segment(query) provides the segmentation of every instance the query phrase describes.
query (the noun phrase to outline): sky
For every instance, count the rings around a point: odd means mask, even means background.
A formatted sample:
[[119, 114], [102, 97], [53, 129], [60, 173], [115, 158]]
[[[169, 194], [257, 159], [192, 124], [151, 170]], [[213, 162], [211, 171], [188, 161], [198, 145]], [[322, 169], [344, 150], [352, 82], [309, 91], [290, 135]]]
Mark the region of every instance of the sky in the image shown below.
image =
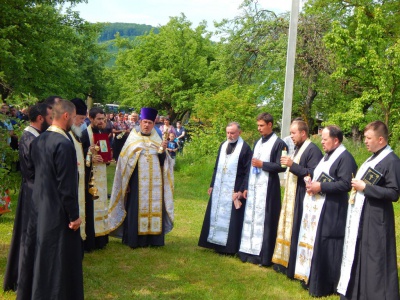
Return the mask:
[[[88, 0], [88, 3], [82, 3], [75, 6], [73, 10], [79, 11], [82, 18], [90, 22], [117, 22], [143, 24], [155, 26], [164, 25], [168, 23], [170, 17], [178, 17], [182, 12], [195, 28], [202, 20], [206, 20], [210, 31], [214, 30], [213, 21], [220, 21], [225, 18], [230, 19], [241, 14], [238, 8], [243, 0]], [[292, 0], [258, 0], [260, 7], [265, 9], [272, 10], [278, 13], [289, 11], [291, 7]]]

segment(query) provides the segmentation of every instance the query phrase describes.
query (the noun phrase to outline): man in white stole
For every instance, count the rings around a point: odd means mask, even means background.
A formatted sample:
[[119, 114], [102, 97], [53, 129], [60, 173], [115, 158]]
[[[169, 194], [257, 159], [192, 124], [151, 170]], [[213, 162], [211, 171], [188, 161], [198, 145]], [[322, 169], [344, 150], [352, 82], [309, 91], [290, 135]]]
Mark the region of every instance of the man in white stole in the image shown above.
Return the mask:
[[[94, 150], [94, 134], [105, 133], [104, 129], [106, 124], [104, 111], [100, 108], [96, 107], [89, 110], [90, 125], [87, 126], [87, 129], [83, 131], [81, 139], [85, 157], [89, 159], [89, 166], [85, 165], [85, 179], [86, 203], [85, 207], [86, 221], [86, 239], [84, 242], [84, 248], [87, 253], [97, 249], [102, 249], [107, 245], [109, 228], [108, 223], [108, 203], [107, 180], [107, 166], [100, 155]], [[89, 191], [89, 181], [95, 181], [93, 186], [97, 189], [98, 198], [94, 197]], [[87, 155], [90, 150], [91, 155]]]
[[339, 267], [341, 260], [341, 253], [343, 248], [344, 230], [347, 209], [348, 193], [351, 188], [351, 174], [356, 172], [356, 163], [351, 155], [342, 144], [343, 134], [338, 126], [327, 126], [322, 132], [322, 145], [326, 154], [315, 169], [312, 182], [306, 184], [306, 193], [303, 205], [303, 213], [299, 235], [295, 272], [295, 278], [303, 280], [309, 289], [309, 293], [314, 296], [325, 296], [335, 292], [339, 276]]
[[244, 191], [244, 185], [247, 180], [251, 161], [252, 153], [250, 147], [240, 136], [241, 131], [238, 122], [232, 122], [227, 125], [226, 130], [227, 140], [220, 145], [211, 183], [208, 192], [210, 199], [207, 207], [201, 232], [198, 245], [202, 247], [213, 249], [219, 253], [230, 254], [236, 254], [239, 248], [244, 212], [244, 199], [240, 196]]
[[173, 160], [166, 151], [167, 141], [162, 139], [159, 134], [154, 128], [154, 121], [157, 115], [157, 110], [150, 108], [141, 108], [141, 114], [140, 127], [133, 129], [130, 133], [118, 159], [111, 196], [109, 208], [109, 219], [110, 231], [117, 231], [121, 225], [122, 237], [122, 242], [133, 248], [151, 246], [164, 246], [164, 235], [173, 229], [174, 216], [173, 193]]
[[346, 225], [346, 231], [340, 279], [337, 290], [342, 295], [341, 299], [399, 299], [399, 292], [396, 253], [396, 242], [394, 220], [393, 202], [398, 200], [400, 188], [400, 160], [393, 152], [388, 143], [388, 130], [385, 124], [378, 120], [367, 125], [364, 131], [365, 143], [368, 151], [375, 153], [363, 163], [352, 182], [353, 189], [351, 193]]
[[244, 197], [247, 198], [242, 233], [240, 248], [238, 254], [240, 259], [244, 262], [249, 262], [269, 267], [272, 263], [272, 257], [275, 245], [278, 224], [281, 205], [280, 196], [280, 192], [279, 173], [285, 171], [281, 166], [280, 162], [282, 151], [287, 145], [273, 133], [273, 117], [267, 113], [261, 113], [257, 118], [257, 126], [262, 138], [255, 143], [252, 161], [252, 170], [249, 175], [248, 186], [244, 193]]
[[290, 128], [291, 137], [296, 147], [291, 156], [282, 156], [281, 161], [282, 165], [286, 165], [288, 168], [285, 184], [285, 190], [279, 222], [278, 233], [273, 257], [272, 261], [276, 264], [273, 267], [276, 271], [284, 273], [290, 278], [294, 278], [294, 274], [298, 239], [303, 209], [303, 202], [306, 190], [304, 179], [307, 176], [313, 176], [314, 169], [318, 164], [323, 156], [320, 150], [316, 145], [312, 143], [308, 137], [308, 126], [303, 120], [294, 120]]

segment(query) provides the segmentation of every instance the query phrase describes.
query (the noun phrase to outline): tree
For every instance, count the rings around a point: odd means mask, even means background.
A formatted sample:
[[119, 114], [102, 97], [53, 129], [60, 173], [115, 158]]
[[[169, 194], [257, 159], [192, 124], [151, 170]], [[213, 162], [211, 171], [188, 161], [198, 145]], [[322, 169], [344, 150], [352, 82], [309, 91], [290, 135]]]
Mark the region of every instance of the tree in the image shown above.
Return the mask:
[[186, 113], [191, 111], [196, 94], [203, 93], [208, 90], [213, 83], [206, 80], [213, 71], [211, 63], [214, 59], [214, 48], [210, 39], [210, 34], [205, 31], [205, 23], [200, 24], [197, 28], [191, 29], [191, 24], [183, 14], [179, 17], [172, 17], [167, 25], [160, 27], [158, 35], [153, 32], [148, 35], [138, 37], [133, 41], [120, 40], [116, 42], [121, 49], [117, 55], [115, 76], [120, 87], [121, 104], [132, 106], [136, 108], [144, 106], [151, 106], [166, 112], [173, 119], [180, 118]]
[[226, 139], [226, 127], [228, 123], [234, 121], [239, 123], [243, 132], [242, 137], [249, 142], [255, 140], [254, 132], [255, 124], [255, 119], [258, 110], [255, 102], [254, 87], [248, 86], [233, 85], [215, 94], [206, 93], [202, 95], [198, 95], [193, 109], [193, 117], [199, 121], [188, 125], [192, 132], [192, 139], [186, 151], [191, 155], [199, 157], [206, 155], [214, 155], [215, 151], [218, 147], [222, 140]]
[[344, 85], [343, 90], [352, 92], [357, 95], [350, 103], [342, 103], [342, 108], [331, 114], [331, 119], [339, 123], [346, 129], [350, 129], [355, 126], [361, 128], [371, 120], [382, 119], [391, 129], [399, 120], [400, 74], [399, 66], [400, 62], [400, 41], [398, 34], [394, 34], [392, 26], [394, 21], [387, 18], [394, 14], [399, 15], [400, 7], [390, 13], [379, 3], [366, 7], [356, 7], [354, 11], [354, 17], [346, 26], [336, 21], [333, 26], [333, 31], [326, 36], [327, 45], [335, 52], [338, 63], [338, 67], [332, 76]]
[[[14, 1], [4, 1], [0, 2], [0, 8], [3, 13], [0, 23], [0, 92], [3, 100], [13, 94], [30, 93], [41, 99], [53, 94], [58, 94], [64, 97], [73, 97], [87, 93], [92, 84], [85, 75], [87, 75], [82, 69], [89, 69], [93, 62], [93, 49], [97, 49], [97, 35], [93, 32], [100, 29], [79, 18], [79, 14], [69, 9], [63, 15], [56, 6], [67, 2], [74, 4], [83, 1], [27, 1], [18, 0]], [[91, 50], [83, 52], [82, 49]]]
[[313, 129], [317, 112], [313, 107], [315, 101], [318, 95], [320, 86], [326, 86], [327, 78], [332, 71], [333, 66], [332, 55], [326, 47], [323, 41], [323, 37], [330, 28], [330, 23], [327, 16], [310, 13], [302, 13], [299, 21], [296, 62], [296, 74], [294, 98], [293, 109], [293, 115], [300, 116], [308, 123], [309, 128]]

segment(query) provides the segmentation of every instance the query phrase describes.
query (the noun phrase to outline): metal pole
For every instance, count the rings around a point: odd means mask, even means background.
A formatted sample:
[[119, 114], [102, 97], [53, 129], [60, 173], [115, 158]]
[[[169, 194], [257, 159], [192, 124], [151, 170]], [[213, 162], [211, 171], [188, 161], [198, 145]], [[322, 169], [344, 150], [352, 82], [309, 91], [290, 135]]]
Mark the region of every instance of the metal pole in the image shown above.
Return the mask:
[[294, 83], [294, 74], [295, 58], [296, 50], [297, 32], [299, 9], [299, 4], [300, 0], [292, 0], [292, 5], [290, 19], [289, 31], [288, 44], [287, 55], [286, 68], [285, 83], [284, 94], [283, 109], [281, 129], [281, 138], [288, 136], [290, 133], [291, 113], [292, 109], [293, 87]]

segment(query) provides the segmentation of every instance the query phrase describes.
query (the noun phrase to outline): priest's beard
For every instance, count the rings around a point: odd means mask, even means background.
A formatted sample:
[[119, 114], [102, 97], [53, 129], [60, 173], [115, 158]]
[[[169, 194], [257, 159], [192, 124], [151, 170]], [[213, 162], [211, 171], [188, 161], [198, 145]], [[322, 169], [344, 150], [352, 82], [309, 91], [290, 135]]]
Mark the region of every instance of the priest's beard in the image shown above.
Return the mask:
[[45, 118], [44, 121], [41, 125], [41, 129], [40, 127], [41, 132], [43, 132], [47, 130], [50, 125], [46, 120]]
[[232, 143], [230, 144], [237, 142], [238, 140], [238, 138], [233, 140], [227, 139], [228, 143]]
[[72, 124], [71, 129], [74, 134], [78, 137], [81, 138], [82, 134], [82, 130], [80, 126], [75, 126], [77, 125]]

